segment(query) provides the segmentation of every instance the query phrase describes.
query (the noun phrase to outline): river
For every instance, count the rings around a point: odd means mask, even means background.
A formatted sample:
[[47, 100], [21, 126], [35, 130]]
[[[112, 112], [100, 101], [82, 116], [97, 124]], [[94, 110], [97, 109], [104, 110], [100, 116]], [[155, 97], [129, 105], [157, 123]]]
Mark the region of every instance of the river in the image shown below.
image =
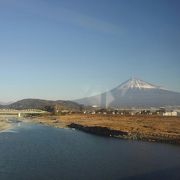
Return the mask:
[[71, 129], [61, 129], [30, 123], [18, 123], [11, 129], [0, 133], [0, 180], [95, 180], [109, 180], [152, 179], [180, 180], [180, 146], [167, 144], [133, 141], [123, 140], [98, 136]]

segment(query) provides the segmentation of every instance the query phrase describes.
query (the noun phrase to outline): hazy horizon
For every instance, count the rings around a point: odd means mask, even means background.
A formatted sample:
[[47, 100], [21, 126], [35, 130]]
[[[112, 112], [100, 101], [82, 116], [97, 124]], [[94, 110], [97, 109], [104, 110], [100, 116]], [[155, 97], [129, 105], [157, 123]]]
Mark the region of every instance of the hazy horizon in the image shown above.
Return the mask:
[[[132, 77], [130, 78], [126, 81], [125, 81], [120, 84], [118, 84], [118, 85], [109, 89], [106, 89], [106, 92], [105, 90], [96, 94], [84, 96], [85, 97], [78, 97], [80, 98], [79, 99], [89, 97], [96, 95], [100, 95], [102, 93], [108, 92], [116, 88], [116, 89], [119, 88], [120, 85], [122, 85], [120, 86], [124, 85], [124, 83], [128, 83], [130, 81], [134, 79], [139, 81], [139, 80], [143, 82], [148, 83], [148, 84], [161, 89], [166, 90], [173, 92], [176, 92], [170, 89], [166, 89], [164, 86], [160, 86], [156, 84], [153, 84], [149, 82], [144, 81], [141, 79], [134, 77]], [[16, 99], [9, 101], [0, 101], [0, 104], [3, 105], [7, 105], [15, 102], [18, 101], [25, 99], [36, 99], [47, 100], [51, 100], [49, 101], [54, 100], [52, 101], [61, 100], [65, 100], [69, 101], [70, 100], [70, 101], [77, 100], [78, 98], [74, 99], [49, 99], [36, 97], [25, 97], [21, 99]]]
[[179, 69], [180, 65], [180, 2], [177, 0], [157, 0], [147, 1], [141, 0], [133, 1], [121, 0], [123, 1], [94, 0], [90, 1], [84, 0], [70, 1], [46, 0], [33, 1], [23, 0], [2, 0], [0, 3], [0, 21], [1, 25], [0, 32], [0, 77], [1, 85], [0, 102], [5, 102], [14, 101], [26, 98], [32, 98], [56, 100], [71, 100], [94, 95], [112, 89], [133, 76], [153, 84], [162, 86], [170, 90], [180, 92], [180, 73]]

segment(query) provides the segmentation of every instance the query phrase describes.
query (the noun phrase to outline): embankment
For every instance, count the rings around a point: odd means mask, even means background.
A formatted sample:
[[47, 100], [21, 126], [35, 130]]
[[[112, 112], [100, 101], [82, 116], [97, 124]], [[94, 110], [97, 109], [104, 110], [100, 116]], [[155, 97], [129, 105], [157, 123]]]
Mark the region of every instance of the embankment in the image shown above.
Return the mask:
[[140, 140], [154, 142], [160, 142], [164, 143], [179, 144], [180, 146], [180, 139], [172, 136], [173, 137], [167, 136], [148, 134], [134, 133], [123, 131], [117, 130], [113, 130], [109, 128], [105, 127], [95, 126], [88, 127], [90, 126], [85, 126], [78, 124], [73, 123], [67, 126], [70, 128], [73, 128], [79, 130], [89, 133], [97, 135], [105, 136], [110, 137], [114, 137], [123, 139], [136, 140]]
[[180, 144], [180, 117], [174, 117], [152, 116], [131, 116], [109, 115], [93, 115], [75, 114], [71, 114], [73, 115], [55, 116], [40, 117], [33, 121], [37, 122], [55, 127], [69, 127], [84, 131], [85, 132], [92, 133], [98, 135], [117, 137], [125, 139], [141, 140], [145, 141], [166, 142], [164, 143]]

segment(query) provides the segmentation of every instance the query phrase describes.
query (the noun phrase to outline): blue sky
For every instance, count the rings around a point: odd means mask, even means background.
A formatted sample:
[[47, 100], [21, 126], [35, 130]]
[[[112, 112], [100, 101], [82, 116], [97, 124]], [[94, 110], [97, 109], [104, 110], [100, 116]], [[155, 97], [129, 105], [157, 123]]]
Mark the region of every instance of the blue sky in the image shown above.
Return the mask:
[[86, 96], [94, 95], [112, 88], [118, 85], [132, 76], [134, 76], [154, 84], [161, 85], [169, 89], [180, 92], [180, 10], [180, 2], [176, 0], [90, 0], [32, 0], [0, 0], [0, 78], [1, 86], [0, 101], [12, 101], [27, 98], [60, 99], [74, 99]]

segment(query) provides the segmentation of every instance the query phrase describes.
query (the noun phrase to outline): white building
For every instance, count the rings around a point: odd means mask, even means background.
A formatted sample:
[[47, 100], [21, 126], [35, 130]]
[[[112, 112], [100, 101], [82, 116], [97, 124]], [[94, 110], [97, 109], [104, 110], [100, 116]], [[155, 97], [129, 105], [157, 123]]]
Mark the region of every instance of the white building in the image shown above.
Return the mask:
[[171, 111], [173, 112], [167, 112], [163, 113], [163, 116], [177, 116], [177, 112], [175, 111]]

